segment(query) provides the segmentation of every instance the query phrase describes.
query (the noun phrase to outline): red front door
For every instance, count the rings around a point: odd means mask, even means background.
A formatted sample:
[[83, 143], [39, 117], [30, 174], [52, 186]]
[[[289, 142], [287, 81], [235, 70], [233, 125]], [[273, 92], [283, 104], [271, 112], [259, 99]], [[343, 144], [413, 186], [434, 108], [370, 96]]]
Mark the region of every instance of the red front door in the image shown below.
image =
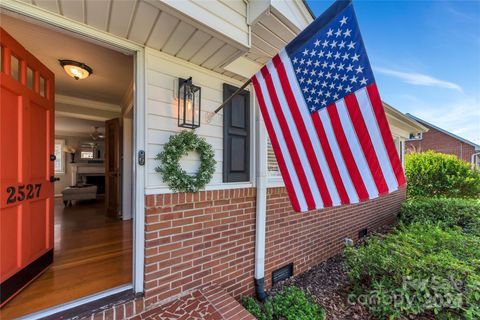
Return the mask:
[[52, 180], [54, 173], [53, 158], [49, 158], [54, 152], [54, 74], [0, 27], [1, 60], [0, 87], [1, 102], [0, 107], [0, 276], [0, 306], [3, 305], [45, 270], [53, 261], [53, 228], [54, 224], [53, 205], [54, 190]]

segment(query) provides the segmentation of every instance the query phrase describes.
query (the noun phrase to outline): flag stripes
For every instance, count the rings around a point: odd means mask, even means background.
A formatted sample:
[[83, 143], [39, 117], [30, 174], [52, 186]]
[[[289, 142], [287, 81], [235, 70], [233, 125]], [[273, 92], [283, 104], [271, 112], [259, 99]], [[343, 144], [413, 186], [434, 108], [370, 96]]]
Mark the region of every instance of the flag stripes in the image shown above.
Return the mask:
[[252, 80], [261, 110], [283, 178], [295, 211], [304, 211], [343, 204], [355, 203], [377, 197], [388, 192], [392, 192], [405, 183], [402, 169], [376, 87], [373, 83], [316, 112], [310, 114], [300, 90], [292, 63], [287, 53], [283, 50], [254, 76]]

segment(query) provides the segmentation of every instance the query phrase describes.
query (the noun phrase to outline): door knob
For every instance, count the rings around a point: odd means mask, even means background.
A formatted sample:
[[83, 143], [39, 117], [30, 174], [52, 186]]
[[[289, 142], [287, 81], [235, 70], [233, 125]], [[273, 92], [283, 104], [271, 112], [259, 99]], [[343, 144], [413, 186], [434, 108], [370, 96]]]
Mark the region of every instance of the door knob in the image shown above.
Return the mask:
[[59, 178], [54, 176], [50, 176], [50, 182], [60, 181], [59, 180], [61, 179]]

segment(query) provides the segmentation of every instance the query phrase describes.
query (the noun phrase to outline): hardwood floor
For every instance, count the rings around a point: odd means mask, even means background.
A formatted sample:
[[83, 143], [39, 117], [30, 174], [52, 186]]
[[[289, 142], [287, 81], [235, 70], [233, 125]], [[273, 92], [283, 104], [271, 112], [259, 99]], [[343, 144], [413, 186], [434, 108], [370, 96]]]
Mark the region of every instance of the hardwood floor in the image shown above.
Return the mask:
[[0, 319], [11, 319], [57, 305], [111, 288], [130, 283], [132, 279], [132, 220], [124, 221], [112, 219], [106, 215], [103, 200], [99, 200], [95, 202], [76, 204], [70, 208], [65, 208], [60, 200], [55, 201], [55, 253], [53, 265], [44, 273], [2, 308], [0, 314]]

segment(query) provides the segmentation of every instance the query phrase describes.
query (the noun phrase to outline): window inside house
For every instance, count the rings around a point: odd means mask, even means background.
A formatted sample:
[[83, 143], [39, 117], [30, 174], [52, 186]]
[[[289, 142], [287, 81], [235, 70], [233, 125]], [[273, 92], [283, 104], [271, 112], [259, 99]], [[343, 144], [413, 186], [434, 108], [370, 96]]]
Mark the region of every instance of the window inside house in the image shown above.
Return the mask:
[[65, 144], [65, 140], [59, 139], [55, 139], [54, 152], [56, 159], [55, 157], [54, 166], [54, 170], [55, 174], [61, 174], [65, 173], [65, 162], [63, 148]]

